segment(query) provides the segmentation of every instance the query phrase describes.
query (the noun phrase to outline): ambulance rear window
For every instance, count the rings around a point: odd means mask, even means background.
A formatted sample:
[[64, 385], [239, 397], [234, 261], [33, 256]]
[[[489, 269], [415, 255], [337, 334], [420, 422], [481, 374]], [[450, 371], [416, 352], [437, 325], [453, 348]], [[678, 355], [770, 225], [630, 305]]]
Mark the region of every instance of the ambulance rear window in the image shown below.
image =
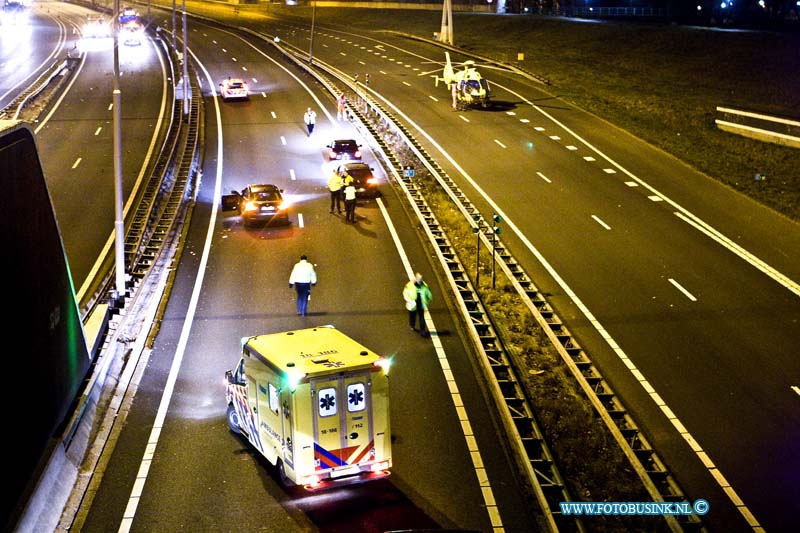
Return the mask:
[[273, 384], [269, 383], [268, 385], [269, 401], [270, 409], [276, 414], [278, 413], [279, 405], [279, 399], [278, 390]]
[[332, 387], [321, 389], [318, 396], [319, 400], [319, 417], [327, 417], [335, 415], [337, 411], [336, 404], [336, 389]]
[[362, 383], [352, 383], [347, 386], [348, 408], [348, 412], [357, 412], [362, 411], [366, 408], [365, 385]]

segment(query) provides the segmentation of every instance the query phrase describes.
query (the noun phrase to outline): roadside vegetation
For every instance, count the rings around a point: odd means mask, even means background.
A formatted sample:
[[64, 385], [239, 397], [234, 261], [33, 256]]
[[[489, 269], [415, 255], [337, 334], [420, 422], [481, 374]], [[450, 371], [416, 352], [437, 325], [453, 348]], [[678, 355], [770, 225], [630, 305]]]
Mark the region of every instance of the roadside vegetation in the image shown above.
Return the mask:
[[[516, 65], [551, 82], [545, 90], [599, 116], [658, 147], [700, 171], [791, 218], [800, 221], [800, 150], [749, 139], [718, 130], [714, 122], [716, 105], [741, 108], [800, 120], [800, 34], [686, 28], [674, 25], [606, 22], [579, 22], [569, 19], [538, 16], [498, 16], [478, 14], [454, 14], [454, 39], [457, 47]], [[400, 11], [389, 17], [384, 10], [316, 8], [317, 25], [344, 26], [355, 33], [360, 29], [390, 29], [429, 38], [441, 28], [441, 11]], [[767, 179], [758, 181], [754, 175], [764, 173]], [[524, 53], [524, 61], [515, 61], [519, 52]]]
[[[453, 14], [456, 46], [511, 63], [552, 82], [547, 91], [603, 118], [671, 154], [713, 178], [794, 219], [800, 221], [800, 150], [759, 142], [720, 131], [714, 125], [715, 106], [724, 105], [790, 117], [800, 109], [800, 36], [766, 33], [726, 32], [682, 28], [678, 26], [579, 22], [548, 17]], [[517, 375], [525, 380], [538, 421], [573, 498], [582, 501], [645, 501], [649, 499], [632, 469], [539, 326], [502, 275], [494, 289], [485, 281], [491, 278], [491, 252], [482, 248], [480, 297], [502, 341], [520, 365]], [[383, 10], [317, 8], [315, 14], [317, 27], [332, 26], [350, 31], [388, 29], [430, 38], [439, 29], [442, 14], [437, 11], [393, 11], [390, 17]], [[444, 229], [463, 266], [475, 264], [475, 238], [468, 223], [430, 176], [418, 176], [429, 205]], [[587, 529], [595, 531], [666, 531], [667, 525], [661, 517], [600, 517], [584, 519]], [[310, 20], [311, 8], [255, 7], [241, 8], [253, 12]], [[756, 173], [765, 173], [766, 181], [755, 181]], [[475, 271], [468, 268], [467, 273], [475, 284]], [[412, 156], [405, 152], [403, 161], [412, 161]], [[385, 131], [387, 141], [392, 144], [391, 132]], [[526, 60], [515, 61], [521, 51]]]

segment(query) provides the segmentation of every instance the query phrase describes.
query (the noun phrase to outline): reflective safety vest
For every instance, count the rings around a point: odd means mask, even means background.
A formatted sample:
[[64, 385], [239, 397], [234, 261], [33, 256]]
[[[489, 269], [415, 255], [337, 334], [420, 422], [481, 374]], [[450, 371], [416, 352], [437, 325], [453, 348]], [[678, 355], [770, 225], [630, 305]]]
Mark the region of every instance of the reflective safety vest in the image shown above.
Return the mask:
[[403, 290], [403, 297], [406, 303], [406, 307], [408, 311], [412, 311], [416, 310], [417, 304], [417, 295], [420, 295], [423, 310], [427, 309], [429, 304], [432, 300], [432, 294], [427, 284], [423, 281], [421, 286], [417, 287], [414, 280], [410, 280], [405, 286]]

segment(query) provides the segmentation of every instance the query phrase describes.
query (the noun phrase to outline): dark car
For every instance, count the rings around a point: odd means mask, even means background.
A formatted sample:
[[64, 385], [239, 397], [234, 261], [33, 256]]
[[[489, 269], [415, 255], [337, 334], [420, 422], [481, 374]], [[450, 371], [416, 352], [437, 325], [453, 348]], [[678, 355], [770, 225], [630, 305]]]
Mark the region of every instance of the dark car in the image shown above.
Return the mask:
[[338, 139], [327, 145], [328, 151], [327, 156], [329, 160], [362, 160], [360, 148], [362, 146], [352, 139]]
[[238, 211], [245, 226], [250, 226], [255, 223], [278, 224], [290, 224], [288, 209], [288, 204], [281, 195], [283, 191], [273, 184], [256, 184], [245, 187], [241, 192], [232, 191], [231, 195], [222, 196], [223, 211], [229, 211], [234, 210]]
[[353, 163], [347, 163], [343, 165], [348, 174], [353, 178], [353, 184], [356, 189], [357, 197], [363, 197], [376, 198], [382, 194], [378, 189], [378, 179], [373, 173], [373, 169], [368, 165], [364, 163], [355, 162]]

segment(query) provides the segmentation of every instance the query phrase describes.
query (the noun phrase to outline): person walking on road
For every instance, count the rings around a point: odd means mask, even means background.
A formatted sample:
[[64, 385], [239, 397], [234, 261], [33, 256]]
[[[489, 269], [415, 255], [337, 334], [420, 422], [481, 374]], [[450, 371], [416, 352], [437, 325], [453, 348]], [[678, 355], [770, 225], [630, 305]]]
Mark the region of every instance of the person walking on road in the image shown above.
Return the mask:
[[316, 117], [316, 113], [309, 107], [306, 112], [304, 116], [304, 121], [306, 125], [309, 137], [312, 133], [315, 125]]
[[415, 326], [417, 318], [419, 319], [420, 335], [425, 338], [430, 336], [425, 320], [424, 314], [432, 300], [432, 294], [428, 285], [424, 282], [420, 273], [416, 273], [414, 278], [407, 282], [403, 290], [403, 296], [409, 315], [409, 325], [412, 331], [415, 331]]
[[331, 195], [330, 214], [334, 213], [334, 206], [340, 215], [342, 212], [341, 205], [343, 189], [343, 181], [340, 172], [336, 169], [332, 174], [328, 182], [328, 187]]
[[350, 223], [355, 223], [356, 194], [356, 190], [351, 179], [344, 189], [345, 207], [346, 217], [346, 221]]
[[341, 120], [346, 117], [346, 98], [344, 93], [340, 93], [339, 97], [337, 97], [337, 120]]
[[298, 315], [305, 316], [307, 312], [307, 308], [311, 287], [316, 285], [317, 281], [317, 277], [314, 265], [307, 261], [307, 256], [303, 254], [300, 259], [294, 266], [290, 275], [289, 284], [290, 288], [294, 287], [297, 294], [296, 306]]

